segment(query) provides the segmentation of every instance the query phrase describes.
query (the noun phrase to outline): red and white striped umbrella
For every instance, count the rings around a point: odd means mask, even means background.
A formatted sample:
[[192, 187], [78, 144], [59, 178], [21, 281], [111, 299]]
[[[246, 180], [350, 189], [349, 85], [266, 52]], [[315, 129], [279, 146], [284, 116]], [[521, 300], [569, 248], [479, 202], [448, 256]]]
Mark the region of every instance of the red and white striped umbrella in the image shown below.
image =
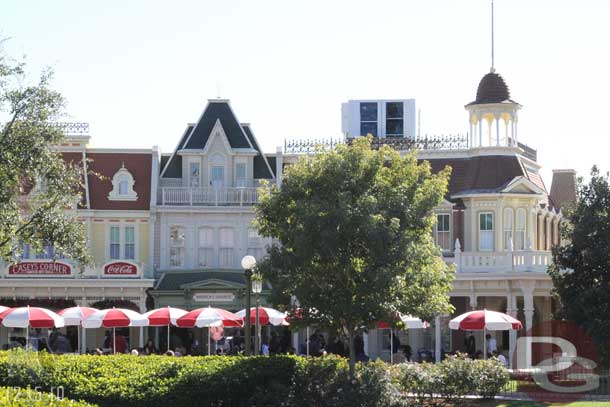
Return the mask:
[[453, 319], [449, 323], [449, 328], [456, 330], [488, 330], [492, 331], [503, 330], [517, 330], [522, 329], [522, 323], [518, 320], [508, 315], [499, 312], [487, 310], [475, 310], [463, 314]]
[[95, 312], [82, 321], [82, 326], [85, 328], [98, 328], [102, 327], [107, 328], [130, 327], [135, 327], [148, 326], [148, 319], [139, 313], [128, 309], [113, 308], [111, 309], [99, 310]]
[[81, 325], [82, 321], [91, 315], [99, 309], [89, 307], [75, 306], [76, 307], [65, 308], [57, 313], [64, 318], [65, 324], [67, 326], [77, 326]]
[[[270, 324], [275, 326], [287, 324], [286, 323], [287, 314], [271, 308], [259, 307], [259, 321], [260, 325], [265, 325]], [[252, 307], [250, 310], [250, 315], [251, 323], [253, 326], [256, 322], [256, 307]], [[245, 320], [246, 309], [243, 309], [235, 314], [243, 320]]]
[[218, 326], [231, 327], [242, 327], [242, 320], [237, 315], [223, 309], [208, 307], [196, 309], [187, 313], [176, 321], [176, 325], [179, 327], [185, 327], [185, 328]]
[[54, 312], [44, 308], [25, 306], [27, 307], [22, 307], [12, 308], [4, 311], [0, 316], [3, 325], [7, 327], [24, 328], [32, 327], [33, 328], [58, 328], [64, 326], [64, 319]]
[[187, 314], [187, 311], [178, 308], [168, 307], [165, 307], [149, 311], [143, 314], [147, 318], [149, 322], [149, 326], [167, 326], [171, 324], [176, 326], [176, 321], [183, 316]]
[[[426, 321], [423, 321], [419, 318], [407, 315], [400, 315], [400, 319], [405, 326], [409, 329], [420, 329], [429, 328], [430, 324]], [[380, 329], [388, 329], [391, 327], [389, 323], [381, 321], [382, 322], [378, 322], [377, 327]]]

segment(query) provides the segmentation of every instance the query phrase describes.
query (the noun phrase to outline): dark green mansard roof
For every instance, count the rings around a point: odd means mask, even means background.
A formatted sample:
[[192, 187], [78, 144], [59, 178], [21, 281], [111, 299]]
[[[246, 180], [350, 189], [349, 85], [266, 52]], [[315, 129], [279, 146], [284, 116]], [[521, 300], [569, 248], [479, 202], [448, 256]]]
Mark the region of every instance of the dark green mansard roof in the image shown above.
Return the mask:
[[188, 140], [183, 148], [188, 149], [203, 149], [207, 142], [213, 128], [217, 120], [219, 120], [226, 134], [229, 144], [233, 148], [252, 148], [245, 134], [227, 102], [210, 102], [206, 108], [201, 118], [193, 130]]
[[247, 124], [242, 124], [242, 127], [246, 135], [252, 144], [255, 150], [257, 150], [259, 154], [253, 158], [253, 164], [254, 167], [253, 172], [253, 179], [272, 179], [275, 175], [272, 173], [273, 169], [265, 156], [259, 146], [255, 138], [249, 125]]

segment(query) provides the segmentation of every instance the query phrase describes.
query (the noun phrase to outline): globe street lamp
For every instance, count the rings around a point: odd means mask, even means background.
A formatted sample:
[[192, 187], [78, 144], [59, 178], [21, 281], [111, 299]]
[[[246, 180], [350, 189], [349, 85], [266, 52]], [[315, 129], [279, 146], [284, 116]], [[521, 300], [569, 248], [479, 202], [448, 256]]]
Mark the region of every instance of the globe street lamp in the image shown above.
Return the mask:
[[251, 315], [250, 311], [251, 305], [252, 275], [252, 271], [256, 265], [256, 259], [250, 255], [245, 255], [241, 261], [241, 265], [245, 272], [246, 282], [246, 291], [245, 324], [245, 354], [250, 356], [251, 348], [251, 325], [250, 321]]
[[252, 275], [252, 291], [255, 295], [256, 299], [256, 307], [255, 332], [255, 350], [254, 354], [259, 356], [260, 352], [261, 343], [259, 311], [260, 301], [260, 296], [259, 296], [262, 291], [262, 277], [259, 273]]

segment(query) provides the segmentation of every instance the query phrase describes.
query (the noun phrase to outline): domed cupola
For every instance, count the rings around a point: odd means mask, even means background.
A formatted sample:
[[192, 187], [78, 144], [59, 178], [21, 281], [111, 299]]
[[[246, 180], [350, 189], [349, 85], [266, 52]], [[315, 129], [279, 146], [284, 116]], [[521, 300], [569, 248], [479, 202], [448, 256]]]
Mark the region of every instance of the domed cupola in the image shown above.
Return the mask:
[[475, 100], [465, 106], [470, 115], [470, 137], [469, 142], [471, 147], [514, 146], [518, 145], [517, 130], [517, 112], [522, 106], [511, 99], [509, 89], [503, 78], [492, 68], [490, 72], [483, 76], [478, 86]]
[[509, 102], [514, 103], [510, 98], [510, 94], [509, 89], [501, 75], [495, 72], [488, 72], [480, 81], [477, 89], [476, 100], [468, 105]]

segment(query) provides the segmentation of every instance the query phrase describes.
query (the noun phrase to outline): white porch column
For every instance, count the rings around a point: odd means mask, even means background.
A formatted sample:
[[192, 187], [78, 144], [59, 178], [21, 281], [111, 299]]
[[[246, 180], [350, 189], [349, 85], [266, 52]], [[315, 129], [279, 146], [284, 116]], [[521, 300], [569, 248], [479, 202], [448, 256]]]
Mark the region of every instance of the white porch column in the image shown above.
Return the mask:
[[[509, 367], [513, 368], [513, 360], [517, 337], [517, 330], [509, 330], [509, 354], [508, 359]], [[517, 318], [517, 311], [518, 313], [516, 297], [510, 291], [507, 295], [507, 314], [514, 318]]]
[[500, 146], [500, 133], [499, 122], [500, 118], [497, 116], [495, 119], [496, 123], [496, 146]]
[[283, 154], [282, 147], [277, 145], [276, 150], [276, 180], [278, 187], [281, 187], [283, 170]]
[[294, 348], [295, 352], [295, 354], [299, 355], [299, 333], [298, 331], [294, 331], [292, 334], [292, 347]]
[[367, 356], [369, 356], [369, 334], [366, 332], [364, 332], [363, 335], [364, 351]]
[[478, 129], [479, 143], [479, 147], [482, 147], [482, 118], [480, 119], [478, 119]]
[[[144, 327], [139, 327], [139, 348], [143, 348], [144, 346]], [[140, 313], [145, 313], [146, 311], [146, 301], [144, 297], [142, 300], [142, 296], [140, 302], [139, 307]], [[146, 294], [144, 293], [143, 295], [143, 289], [141, 289], [141, 296]]]
[[441, 325], [440, 327], [441, 320], [439, 316], [435, 317], [435, 361], [436, 363], [440, 363], [441, 359]]

